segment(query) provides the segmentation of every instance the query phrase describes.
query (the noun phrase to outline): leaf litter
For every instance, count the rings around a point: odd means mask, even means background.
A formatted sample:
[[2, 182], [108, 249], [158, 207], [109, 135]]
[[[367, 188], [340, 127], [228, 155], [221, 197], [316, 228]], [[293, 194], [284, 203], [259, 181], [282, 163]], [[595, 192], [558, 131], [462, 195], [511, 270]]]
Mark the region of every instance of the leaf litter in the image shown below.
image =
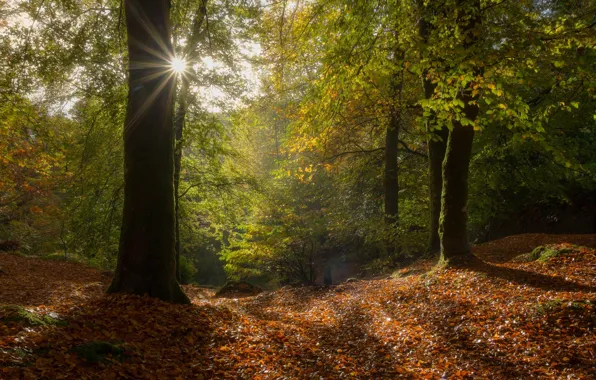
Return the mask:
[[[150, 298], [130, 295], [104, 295], [109, 280], [96, 270], [72, 263], [48, 261], [5, 254], [0, 255], [0, 263], [5, 273], [0, 276], [0, 305], [18, 305], [39, 318], [50, 317], [65, 322], [58, 324], [27, 324], [6, 317], [0, 321], [0, 378], [13, 379], [319, 379], [384, 379], [549, 378], [588, 379], [596, 377], [596, 250], [596, 235], [548, 235], [531, 234], [510, 237], [473, 247], [473, 252], [482, 259], [467, 268], [435, 268], [430, 261], [420, 261], [401, 271], [415, 274], [396, 278], [363, 280], [329, 287], [286, 288], [241, 299], [217, 299], [212, 290], [191, 285], [184, 287], [193, 305], [173, 305]], [[513, 258], [544, 244], [566, 251], [545, 261], [514, 262]]]

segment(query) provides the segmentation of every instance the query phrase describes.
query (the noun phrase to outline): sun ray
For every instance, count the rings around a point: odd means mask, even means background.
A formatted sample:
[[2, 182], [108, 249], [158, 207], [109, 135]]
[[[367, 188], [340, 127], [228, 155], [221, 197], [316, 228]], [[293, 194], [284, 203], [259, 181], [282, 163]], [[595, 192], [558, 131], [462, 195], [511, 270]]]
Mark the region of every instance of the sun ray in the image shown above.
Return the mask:
[[141, 106], [137, 113], [131, 117], [129, 122], [125, 126], [125, 136], [132, 132], [132, 129], [136, 128], [137, 122], [145, 112], [155, 101], [155, 100], [159, 94], [166, 86], [171, 77], [175, 74], [174, 73], [170, 73], [165, 76], [161, 80], [156, 87]]

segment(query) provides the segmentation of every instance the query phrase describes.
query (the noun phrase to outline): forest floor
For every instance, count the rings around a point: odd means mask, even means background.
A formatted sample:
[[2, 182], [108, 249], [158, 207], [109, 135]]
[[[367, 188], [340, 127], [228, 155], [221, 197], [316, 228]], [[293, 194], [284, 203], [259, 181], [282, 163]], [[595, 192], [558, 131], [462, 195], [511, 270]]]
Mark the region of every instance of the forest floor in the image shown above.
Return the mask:
[[[341, 379], [345, 378], [368, 379], [422, 378], [439, 379], [482, 378], [563, 378], [567, 379], [596, 378], [596, 253], [594, 249], [572, 247], [570, 243], [596, 248], [596, 235], [549, 235], [533, 234], [514, 236], [474, 247], [474, 253], [485, 261], [466, 269], [433, 269], [432, 262], [420, 262], [396, 272], [392, 278], [351, 282], [329, 287], [288, 288], [240, 299], [215, 299], [211, 290], [193, 286], [185, 286], [193, 305], [172, 305], [146, 297], [103, 294], [109, 280], [98, 271], [79, 264], [49, 261], [0, 253], [0, 306], [0, 321], [0, 379], [120, 379]], [[557, 243], [559, 248], [569, 248], [565, 254], [541, 261], [515, 262], [513, 258], [545, 243]]]

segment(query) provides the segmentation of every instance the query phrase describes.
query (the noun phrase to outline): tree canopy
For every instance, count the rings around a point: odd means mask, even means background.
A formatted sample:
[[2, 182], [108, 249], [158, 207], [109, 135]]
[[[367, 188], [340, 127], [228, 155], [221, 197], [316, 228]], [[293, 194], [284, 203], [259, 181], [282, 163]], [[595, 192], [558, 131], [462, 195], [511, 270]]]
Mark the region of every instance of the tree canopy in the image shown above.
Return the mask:
[[[322, 282], [326, 266], [341, 277], [342, 268], [355, 265], [364, 273], [378, 273], [407, 261], [440, 251], [446, 261], [461, 256], [470, 257], [469, 244], [520, 232], [591, 232], [594, 224], [594, 108], [595, 102], [594, 1], [533, 1], [451, 0], [440, 3], [424, 1], [262, 1], [188, 0], [169, 3], [171, 55], [165, 64], [179, 63], [172, 103], [176, 261], [178, 280], [220, 285], [226, 278], [250, 280], [273, 288], [288, 282]], [[28, 254], [57, 254], [85, 260], [109, 270], [117, 262], [125, 198], [123, 137], [125, 133], [129, 68], [136, 64], [127, 46], [137, 41], [130, 33], [126, 1], [5, 1], [1, 16], [1, 94], [2, 180], [0, 190], [0, 238], [19, 241]], [[144, 26], [151, 39], [157, 38], [151, 27]]]

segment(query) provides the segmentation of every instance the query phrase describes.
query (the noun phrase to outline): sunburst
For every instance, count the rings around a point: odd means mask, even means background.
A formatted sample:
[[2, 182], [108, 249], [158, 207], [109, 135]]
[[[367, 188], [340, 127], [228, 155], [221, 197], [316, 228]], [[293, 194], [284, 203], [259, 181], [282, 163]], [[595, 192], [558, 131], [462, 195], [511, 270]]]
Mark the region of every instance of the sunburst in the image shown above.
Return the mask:
[[182, 58], [175, 57], [170, 61], [171, 69], [177, 74], [181, 74], [185, 72], [186, 68], [186, 61]]

